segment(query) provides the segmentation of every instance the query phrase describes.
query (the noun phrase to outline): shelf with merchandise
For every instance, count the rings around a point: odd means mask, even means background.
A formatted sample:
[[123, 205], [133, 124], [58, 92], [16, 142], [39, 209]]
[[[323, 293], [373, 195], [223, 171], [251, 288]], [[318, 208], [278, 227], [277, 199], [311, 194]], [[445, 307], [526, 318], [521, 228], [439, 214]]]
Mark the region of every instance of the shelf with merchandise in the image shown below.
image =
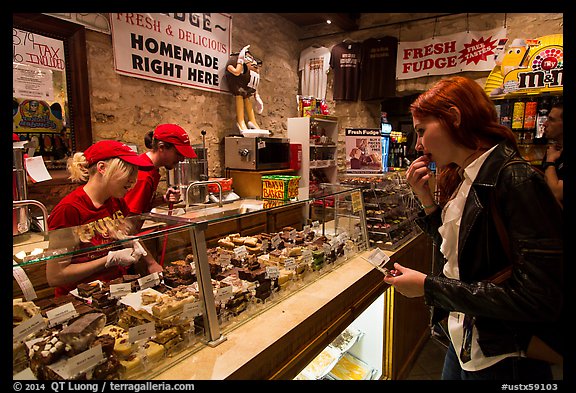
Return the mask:
[[529, 93], [520, 94], [516, 93], [507, 95], [502, 97], [492, 98], [500, 123], [513, 131], [515, 137], [522, 157], [533, 165], [541, 165], [546, 149], [547, 139], [544, 135], [544, 123], [553, 104], [563, 100], [563, 91], [557, 91], [555, 92]]
[[337, 156], [338, 144], [338, 124], [337, 117], [333, 116], [323, 116], [315, 115], [308, 117], [297, 117], [288, 119], [287, 129], [287, 135], [291, 143], [301, 144], [302, 148], [302, 164], [297, 173], [301, 178], [299, 186], [299, 195], [306, 197], [312, 193], [318, 183], [326, 183], [337, 184], [338, 180]]

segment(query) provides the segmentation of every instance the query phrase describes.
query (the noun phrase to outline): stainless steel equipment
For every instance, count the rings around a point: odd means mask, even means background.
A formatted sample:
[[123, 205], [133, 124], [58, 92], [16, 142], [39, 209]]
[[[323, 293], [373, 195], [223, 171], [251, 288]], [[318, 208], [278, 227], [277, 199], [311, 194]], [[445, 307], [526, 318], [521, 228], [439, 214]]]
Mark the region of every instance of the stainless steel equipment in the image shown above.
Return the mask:
[[[42, 212], [43, 220], [43, 230], [46, 234], [47, 230], [47, 223], [48, 213], [46, 208], [45, 205], [38, 201], [34, 200], [19, 200], [17, 201], [13, 201], [13, 205], [14, 209], [12, 210], [16, 210], [16, 208], [25, 209], [27, 209], [22, 207], [25, 206], [31, 205], [39, 207]], [[15, 235], [15, 233], [12, 234]]]
[[200, 177], [200, 180], [204, 181], [209, 179], [208, 173], [207, 156], [207, 152], [205, 144], [205, 139], [206, 131], [202, 129], [201, 133], [202, 137], [202, 142], [201, 157], [201, 161], [203, 165], [202, 169], [202, 173]]
[[230, 136], [225, 138], [225, 166], [227, 169], [266, 170], [286, 169], [290, 167], [290, 143], [288, 138], [264, 137], [248, 137]]
[[[27, 200], [27, 174], [24, 165], [24, 154], [31, 151], [33, 152], [37, 145], [35, 142], [27, 141], [23, 141], [19, 142], [13, 142], [13, 202]], [[13, 236], [21, 234], [29, 231], [31, 222], [28, 204], [19, 204], [13, 203]], [[45, 221], [43, 225], [47, 225]]]
[[[222, 197], [222, 186], [219, 181], [213, 180], [207, 180], [205, 181], [199, 181], [191, 183], [186, 189], [185, 198], [186, 201], [190, 200], [189, 195], [190, 191], [194, 189], [195, 188], [204, 188], [209, 184], [214, 184], [218, 186], [219, 192], [218, 206], [221, 207], [223, 206]], [[189, 206], [189, 203], [187, 201], [186, 206], [185, 209], [187, 210]]]
[[169, 186], [176, 187], [180, 190], [183, 199], [188, 195], [188, 199], [184, 201], [186, 205], [204, 203], [208, 202], [208, 193], [206, 185], [195, 187], [187, 194], [186, 192], [189, 185], [195, 182], [208, 180], [208, 168], [207, 151], [204, 140], [205, 130], [202, 131], [203, 140], [203, 144], [192, 145], [197, 157], [193, 159], [188, 158], [177, 164], [175, 168], [168, 171], [168, 182]]

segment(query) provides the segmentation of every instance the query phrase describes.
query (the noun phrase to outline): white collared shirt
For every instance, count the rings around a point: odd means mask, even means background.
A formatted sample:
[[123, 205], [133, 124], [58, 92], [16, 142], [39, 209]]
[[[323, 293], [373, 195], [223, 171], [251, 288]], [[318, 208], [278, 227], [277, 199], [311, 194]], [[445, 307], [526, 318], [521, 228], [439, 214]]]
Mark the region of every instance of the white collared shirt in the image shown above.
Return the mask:
[[[455, 279], [459, 279], [458, 255], [458, 242], [461, 219], [466, 200], [471, 186], [488, 156], [494, 150], [496, 146], [494, 146], [468, 165], [463, 172], [463, 180], [457, 190], [455, 191], [454, 196], [444, 207], [442, 213], [442, 223], [439, 232], [443, 239], [440, 249], [447, 261], [443, 268], [443, 272], [446, 277]], [[449, 334], [462, 368], [467, 371], [475, 371], [483, 369], [492, 365], [504, 358], [511, 356], [518, 356], [518, 353], [512, 353], [489, 357], [484, 356], [477, 342], [478, 335], [476, 327], [473, 327], [471, 360], [466, 363], [462, 363], [460, 359], [460, 351], [463, 339], [463, 328], [464, 314], [459, 312], [450, 312], [448, 320], [448, 326]]]

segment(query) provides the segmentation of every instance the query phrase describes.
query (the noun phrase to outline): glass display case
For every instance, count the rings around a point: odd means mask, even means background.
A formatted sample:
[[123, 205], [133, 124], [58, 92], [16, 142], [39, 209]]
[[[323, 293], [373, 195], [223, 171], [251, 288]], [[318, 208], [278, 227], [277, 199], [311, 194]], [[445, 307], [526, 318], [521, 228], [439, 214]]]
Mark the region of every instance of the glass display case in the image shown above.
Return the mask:
[[[308, 199], [296, 201], [241, 199], [230, 203], [158, 208], [147, 214], [107, 221], [102, 225], [88, 225], [14, 236], [13, 257], [13, 315], [13, 378], [62, 379], [128, 379], [149, 378], [202, 349], [210, 349], [225, 341], [227, 333], [328, 274], [368, 247], [363, 201], [359, 187], [326, 185]], [[46, 278], [46, 271], [54, 267], [104, 257], [110, 252], [127, 248], [142, 250], [140, 261], [107, 280], [102, 278], [71, 285], [69, 294], [56, 297]], [[245, 231], [239, 222], [257, 222], [287, 208], [300, 212], [301, 222], [297, 225], [271, 230], [266, 226], [256, 225]], [[148, 268], [156, 263], [162, 266], [161, 272], [150, 274]], [[211, 233], [214, 241], [207, 241], [206, 233]], [[333, 207], [327, 208], [329, 198]]]
[[396, 250], [404, 244], [418, 235], [421, 231], [414, 221], [420, 209], [420, 205], [406, 182], [404, 175], [399, 172], [390, 172], [382, 175], [372, 176], [351, 176], [344, 179], [341, 183], [347, 185], [361, 186], [367, 222], [366, 226], [370, 246], [388, 250]]
[[331, 380], [376, 380], [382, 378], [384, 353], [383, 332], [385, 328], [384, 320], [385, 294], [382, 294], [348, 326], [303, 369], [299, 372], [295, 379], [300, 380], [316, 380], [320, 379]]

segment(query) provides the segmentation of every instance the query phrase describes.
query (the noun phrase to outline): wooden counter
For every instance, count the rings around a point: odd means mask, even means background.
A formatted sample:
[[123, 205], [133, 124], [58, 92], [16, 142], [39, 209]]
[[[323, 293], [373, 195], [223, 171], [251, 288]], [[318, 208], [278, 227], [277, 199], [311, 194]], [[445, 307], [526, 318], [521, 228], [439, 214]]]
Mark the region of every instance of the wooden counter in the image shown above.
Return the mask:
[[291, 379], [343, 330], [374, 300], [383, 292], [386, 286], [382, 279], [382, 274], [361, 258], [357, 257], [337, 268], [322, 278], [225, 335], [227, 340], [214, 348], [206, 347], [156, 376], [158, 380], [180, 379], [187, 380], [208, 379], [212, 380], [233, 379]]
[[[367, 308], [383, 293], [385, 297], [383, 313], [385, 322], [382, 331], [384, 346], [382, 364], [382, 379], [402, 379], [409, 370], [429, 334], [429, 310], [422, 298], [409, 299], [397, 293], [384, 282], [382, 274], [361, 257], [370, 254], [369, 250], [328, 271], [318, 280], [289, 296], [282, 301], [229, 331], [224, 331], [225, 341], [214, 347], [206, 346], [192, 354], [175, 359], [167, 359], [147, 375], [160, 380], [213, 380], [232, 379], [237, 380], [292, 379]], [[394, 252], [385, 251], [394, 262], [426, 272], [431, 270], [433, 244], [423, 233]], [[240, 218], [251, 221], [241, 225], [247, 228], [266, 226], [270, 218], [259, 214]], [[296, 212], [288, 213], [290, 209], [273, 209], [278, 214], [285, 213], [291, 216], [297, 216]], [[17, 296], [19, 288], [15, 285], [13, 295]], [[37, 265], [39, 273], [43, 273], [43, 266]], [[49, 288], [42, 288], [44, 292]]]
[[[408, 372], [428, 334], [429, 311], [422, 298], [408, 299], [398, 294], [382, 280], [384, 276], [361, 257], [371, 253], [366, 251], [336, 268], [320, 279], [231, 331], [225, 334], [226, 340], [215, 347], [206, 347], [177, 363], [154, 376], [157, 380], [205, 380], [240, 379], [244, 380], [279, 379], [292, 379], [373, 302], [379, 296], [386, 291], [384, 327], [384, 339], [383, 379], [400, 379]], [[408, 267], [422, 268], [425, 272], [430, 270], [432, 246], [425, 235], [420, 235], [396, 252], [385, 252], [391, 256], [391, 262], [398, 262]]]

